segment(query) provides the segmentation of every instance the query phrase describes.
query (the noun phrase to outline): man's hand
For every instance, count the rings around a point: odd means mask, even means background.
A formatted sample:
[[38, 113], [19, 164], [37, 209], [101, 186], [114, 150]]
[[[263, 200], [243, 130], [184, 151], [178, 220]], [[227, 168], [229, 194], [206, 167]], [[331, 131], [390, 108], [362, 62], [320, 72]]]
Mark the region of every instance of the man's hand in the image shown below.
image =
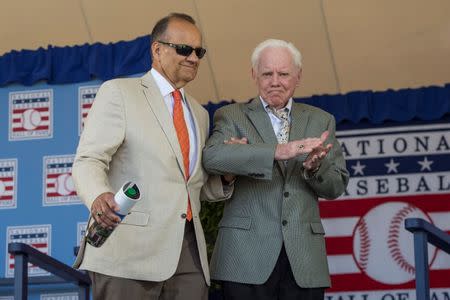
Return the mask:
[[228, 140], [224, 140], [224, 144], [248, 144], [248, 139], [245, 137], [239, 139], [239, 138], [232, 137]]
[[111, 229], [115, 227], [121, 220], [114, 212], [120, 209], [119, 205], [114, 201], [114, 194], [109, 192], [100, 195], [95, 199], [91, 207], [91, 213], [96, 222], [102, 226], [102, 227]]
[[328, 146], [328, 145], [324, 147], [323, 145], [328, 136], [330, 132], [326, 131], [322, 133], [321, 138], [308, 138], [299, 140], [291, 141], [286, 144], [278, 144], [276, 148], [275, 155], [275, 160], [287, 160], [298, 156], [303, 154], [312, 153], [319, 154], [324, 151]]
[[332, 144], [328, 144], [325, 146], [317, 147], [311, 152], [303, 163], [304, 168], [309, 172], [312, 173], [316, 172], [319, 168], [323, 159], [324, 159], [332, 147]]
[[[246, 137], [240, 138], [231, 137], [229, 140], [224, 140], [224, 144], [229, 144], [227, 145], [234, 144], [248, 144], [248, 140]], [[228, 183], [230, 183], [234, 181], [235, 177], [235, 175], [231, 174], [225, 174], [221, 176], [223, 177], [223, 179]]]

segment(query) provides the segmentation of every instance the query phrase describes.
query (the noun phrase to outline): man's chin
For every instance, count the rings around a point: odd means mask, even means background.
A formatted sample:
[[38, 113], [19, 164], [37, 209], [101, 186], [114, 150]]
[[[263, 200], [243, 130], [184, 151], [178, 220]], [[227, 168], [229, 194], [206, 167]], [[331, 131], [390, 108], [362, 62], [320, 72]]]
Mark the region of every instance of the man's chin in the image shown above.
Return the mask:
[[197, 75], [197, 71], [192, 71], [194, 72], [188, 72], [190, 73], [186, 72], [184, 75], [183, 78], [186, 82], [193, 81], [191, 80], [195, 79], [196, 75]]
[[275, 96], [270, 96], [266, 101], [270, 106], [277, 107], [284, 107], [288, 101], [289, 100], [285, 100], [280, 96], [281, 97]]

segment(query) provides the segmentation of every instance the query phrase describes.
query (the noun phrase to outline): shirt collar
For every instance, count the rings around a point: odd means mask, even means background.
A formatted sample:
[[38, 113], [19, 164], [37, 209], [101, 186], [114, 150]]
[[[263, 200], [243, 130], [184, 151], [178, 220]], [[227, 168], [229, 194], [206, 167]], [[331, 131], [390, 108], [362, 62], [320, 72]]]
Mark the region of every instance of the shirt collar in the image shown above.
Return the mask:
[[[169, 95], [175, 90], [174, 88], [165, 77], [162, 76], [158, 71], [153, 68], [150, 71], [161, 93], [163, 97], [164, 98]], [[181, 88], [180, 91], [183, 97], [183, 102], [185, 98], [184, 90], [185, 89]]]
[[[263, 106], [267, 113], [268, 112], [272, 112], [270, 108], [268, 103], [260, 96], [259, 95], [260, 100], [263, 105]], [[288, 110], [289, 114], [289, 116], [291, 112], [293, 99], [291, 98], [290, 98], [287, 103], [285, 107]]]

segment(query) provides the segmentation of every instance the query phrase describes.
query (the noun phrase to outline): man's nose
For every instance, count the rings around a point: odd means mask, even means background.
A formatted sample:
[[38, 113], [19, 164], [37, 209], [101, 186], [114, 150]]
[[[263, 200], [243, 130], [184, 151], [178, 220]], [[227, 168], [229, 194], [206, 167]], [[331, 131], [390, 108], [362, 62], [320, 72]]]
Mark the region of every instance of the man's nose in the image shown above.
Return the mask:
[[271, 84], [273, 86], [278, 86], [280, 83], [280, 77], [276, 74], [275, 73], [272, 77]]
[[194, 50], [186, 59], [187, 60], [194, 63], [198, 63], [200, 59], [198, 57], [195, 52]]

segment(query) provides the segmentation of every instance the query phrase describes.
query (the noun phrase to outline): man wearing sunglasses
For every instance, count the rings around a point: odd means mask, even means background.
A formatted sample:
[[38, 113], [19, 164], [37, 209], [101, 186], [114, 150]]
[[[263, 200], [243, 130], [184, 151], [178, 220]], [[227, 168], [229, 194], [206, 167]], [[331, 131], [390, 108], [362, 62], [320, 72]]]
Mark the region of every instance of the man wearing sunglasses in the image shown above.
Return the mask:
[[[94, 299], [207, 299], [207, 286], [210, 282], [204, 235], [199, 218], [200, 198], [223, 199], [231, 194], [232, 188], [222, 184], [220, 176], [208, 177], [201, 166], [201, 153], [209, 132], [209, 120], [207, 111], [184, 91], [183, 87], [196, 77], [200, 61], [206, 51], [202, 46], [201, 34], [191, 16], [175, 13], [158, 21], [152, 32], [152, 69], [141, 78], [118, 79], [105, 82], [99, 90], [86, 122], [73, 167], [73, 174], [78, 194], [90, 209], [92, 218], [104, 227], [115, 228], [111, 235], [101, 247], [96, 248], [83, 242], [75, 266], [89, 271], [93, 284]], [[120, 218], [114, 213], [118, 208], [112, 196], [125, 181], [135, 181], [141, 191], [141, 199], [119, 225]]]

